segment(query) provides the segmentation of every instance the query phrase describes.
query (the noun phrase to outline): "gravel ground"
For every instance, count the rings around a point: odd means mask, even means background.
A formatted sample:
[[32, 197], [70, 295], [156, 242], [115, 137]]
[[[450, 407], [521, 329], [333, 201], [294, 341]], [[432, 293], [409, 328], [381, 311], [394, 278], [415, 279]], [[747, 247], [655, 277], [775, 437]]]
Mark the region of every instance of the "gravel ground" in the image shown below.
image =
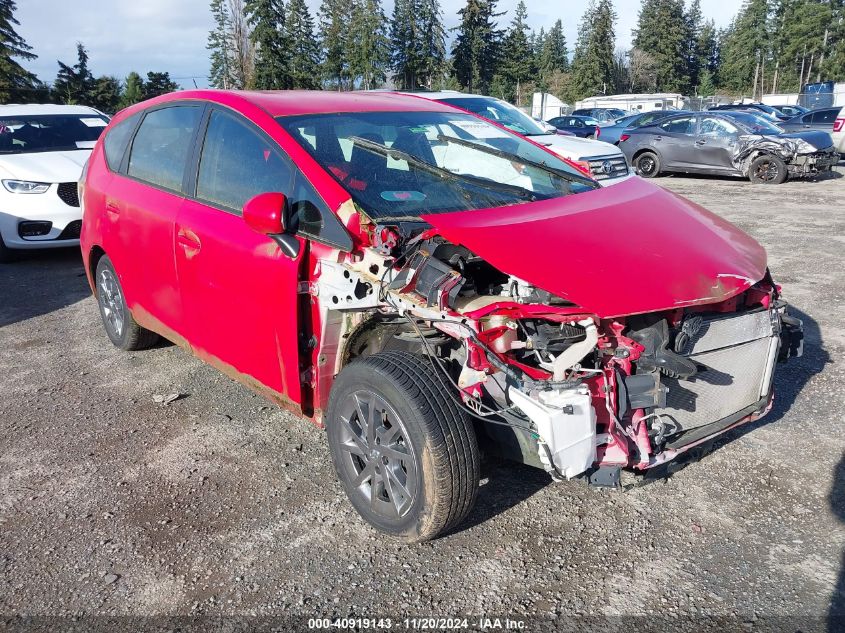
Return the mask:
[[[468, 616], [470, 628], [482, 628], [478, 617], [507, 617], [524, 623], [524, 630], [605, 626], [610, 630], [714, 627], [724, 630], [843, 630], [845, 613], [845, 405], [842, 354], [845, 350], [845, 179], [767, 187], [736, 180], [676, 177], [657, 181], [725, 216], [766, 245], [774, 275], [804, 320], [807, 337], [804, 357], [778, 369], [774, 411], [764, 420], [731, 433], [711, 454], [618, 492], [590, 489], [579, 481], [553, 485], [544, 472], [508, 463], [487, 464], [475, 510], [460, 531], [430, 543], [407, 547], [377, 535], [357, 518], [334, 477], [324, 433], [272, 406], [172, 345], [134, 354], [113, 349], [104, 333], [76, 251], [39, 254], [0, 268], [0, 621], [8, 626], [68, 627], [71, 619], [17, 620], [29, 616], [78, 616], [83, 629], [107, 622], [90, 616], [146, 616], [116, 621], [138, 628], [156, 621], [149, 616], [184, 616], [183, 624], [210, 628], [240, 622], [306, 629], [309, 617], [355, 616], [392, 619], [392, 628], [405, 630], [404, 616]], [[154, 395], [183, 394], [170, 404], [155, 403]]]

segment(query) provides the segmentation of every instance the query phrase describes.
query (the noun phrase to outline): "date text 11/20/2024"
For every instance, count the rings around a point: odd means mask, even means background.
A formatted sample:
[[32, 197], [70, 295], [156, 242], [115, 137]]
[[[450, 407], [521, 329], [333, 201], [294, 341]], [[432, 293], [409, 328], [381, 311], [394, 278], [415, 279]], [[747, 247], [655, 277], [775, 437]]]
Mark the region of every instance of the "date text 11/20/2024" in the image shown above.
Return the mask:
[[399, 619], [383, 618], [309, 618], [307, 627], [312, 630], [330, 630], [334, 629], [361, 630], [373, 629], [392, 630], [428, 630], [432, 631], [449, 630], [526, 630], [525, 621], [507, 618], [489, 617], [467, 618], [416, 617]]

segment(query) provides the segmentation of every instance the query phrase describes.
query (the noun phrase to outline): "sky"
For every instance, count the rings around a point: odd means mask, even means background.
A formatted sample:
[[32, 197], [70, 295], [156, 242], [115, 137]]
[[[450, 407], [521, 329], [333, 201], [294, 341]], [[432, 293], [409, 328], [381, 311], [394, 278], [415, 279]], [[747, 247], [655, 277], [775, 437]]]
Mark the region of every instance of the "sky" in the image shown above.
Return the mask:
[[[206, 86], [208, 69], [207, 36], [212, 24], [207, 0], [17, 0], [18, 31], [39, 57], [23, 65], [44, 81], [52, 82], [58, 69], [57, 60], [72, 64], [76, 62], [76, 42], [81, 41], [90, 52], [89, 66], [95, 76], [112, 75], [123, 78], [133, 69], [144, 76], [148, 71], [167, 71], [182, 87]], [[529, 26], [537, 30], [550, 27], [561, 18], [570, 51], [577, 38], [577, 28], [589, 0], [526, 0]], [[635, 27], [640, 0], [614, 0], [617, 13], [616, 33], [617, 45], [627, 49], [631, 43], [631, 29]], [[719, 28], [727, 26], [741, 4], [741, 0], [700, 0], [705, 17], [713, 19]], [[465, 0], [441, 0], [445, 24], [448, 28], [458, 25], [457, 11], [465, 4]], [[508, 13], [500, 18], [500, 27], [509, 24], [518, 0], [499, 0], [498, 8]], [[306, 0], [315, 17], [320, 0]], [[393, 0], [383, 0], [386, 16], [392, 12]]]

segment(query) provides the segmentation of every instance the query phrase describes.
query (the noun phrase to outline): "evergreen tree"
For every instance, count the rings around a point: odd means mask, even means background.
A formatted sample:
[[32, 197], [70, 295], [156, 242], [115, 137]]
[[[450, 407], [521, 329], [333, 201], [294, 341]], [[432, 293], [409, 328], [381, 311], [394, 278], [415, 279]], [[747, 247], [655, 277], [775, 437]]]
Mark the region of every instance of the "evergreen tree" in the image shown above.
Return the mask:
[[209, 76], [209, 83], [213, 88], [227, 89], [231, 87], [231, 61], [232, 53], [230, 37], [231, 27], [231, 18], [226, 0], [211, 0], [210, 8], [215, 27], [209, 32], [207, 48], [210, 52], [210, 58], [211, 66]]
[[685, 43], [686, 65], [687, 63], [686, 73], [688, 80], [688, 87], [693, 88], [698, 87], [703, 55], [699, 49], [700, 41], [704, 27], [704, 21], [700, 5], [700, 0], [693, 0], [685, 14], [686, 34], [687, 38]]
[[316, 89], [320, 87], [319, 73], [320, 51], [315, 35], [315, 26], [305, 0], [289, 0], [285, 26], [286, 39], [290, 47], [289, 66], [289, 74], [292, 88], [305, 89]]
[[36, 55], [31, 52], [31, 48], [15, 30], [19, 23], [13, 14], [16, 10], [16, 2], [12, 0], [0, 0], [0, 103], [23, 102], [32, 100], [36, 95], [40, 83], [33, 74], [25, 70], [16, 59], [28, 61], [36, 59]]
[[502, 14], [495, 12], [496, 0], [467, 0], [467, 5], [459, 11], [460, 25], [454, 29], [458, 33], [452, 48], [453, 73], [460, 84], [470, 92], [480, 92], [484, 93], [488, 91], [499, 64], [502, 34], [494, 20]]
[[506, 92], [507, 96], [513, 95], [514, 86], [516, 89], [517, 105], [521, 105], [521, 85], [531, 78], [535, 73], [533, 52], [528, 37], [527, 10], [524, 0], [519, 0], [512, 22], [503, 42], [502, 50], [501, 73], [507, 85]]
[[340, 91], [350, 84], [349, 36], [349, 25], [351, 17], [351, 5], [349, 0], [323, 0], [320, 9], [320, 37], [324, 57], [322, 67], [323, 78]]
[[562, 72], [568, 72], [569, 66], [567, 44], [563, 30], [561, 20], [557, 20], [553, 26], [545, 37], [541, 34], [540, 39], [542, 39], [541, 48], [539, 55], [538, 69], [540, 73], [549, 73], [556, 70]]
[[768, 13], [768, 0], [745, 0], [744, 4], [726, 32], [722, 44], [723, 59], [719, 70], [720, 84], [736, 94], [750, 95], [754, 89], [755, 75], [760, 72], [763, 59], [768, 55], [769, 48]]
[[386, 81], [386, 72], [390, 63], [389, 42], [387, 32], [387, 22], [380, 0], [353, 0], [349, 30], [349, 70], [353, 85], [357, 82], [365, 90], [374, 88]]
[[94, 78], [88, 67], [88, 53], [82, 42], [77, 42], [77, 62], [72, 67], [58, 60], [59, 70], [53, 88], [54, 94], [60, 103], [88, 105], [91, 101], [95, 83]]
[[572, 80], [569, 99], [573, 100], [598, 94], [602, 94], [612, 89], [613, 79], [613, 55], [615, 48], [614, 24], [616, 19], [616, 14], [611, 0], [590, 0], [581, 22], [578, 40], [572, 64]]
[[442, 21], [441, 8], [438, 0], [414, 0], [418, 3], [419, 49], [421, 53], [421, 61], [417, 75], [420, 85], [431, 87], [436, 79], [442, 77], [446, 64], [445, 30]]
[[633, 31], [634, 37], [633, 46], [650, 54], [655, 59], [656, 81], [657, 90], [664, 92], [688, 92], [690, 80], [689, 73], [691, 38], [687, 21], [685, 17], [683, 0], [643, 0], [639, 15], [637, 28]]
[[122, 91], [122, 87], [119, 79], [113, 76], [101, 76], [95, 80], [91, 94], [89, 104], [99, 110], [108, 114], [113, 114], [118, 110], [121, 99]]
[[143, 85], [143, 99], [149, 99], [164, 94], [175, 91], [179, 89], [179, 85], [171, 80], [168, 72], [147, 72], [147, 79]]
[[442, 22], [439, 0], [396, 0], [390, 23], [390, 66], [394, 73], [394, 82], [400, 89], [415, 89], [422, 86], [431, 87], [436, 79], [443, 73], [446, 65], [445, 32]]
[[144, 84], [140, 75], [136, 72], [132, 71], [127, 76], [124, 83], [124, 89], [119, 104], [119, 108], [122, 109], [144, 100]]
[[248, 23], [252, 28], [250, 39], [255, 48], [255, 69], [253, 77], [253, 87], [262, 90], [291, 88], [292, 82], [289, 72], [289, 61], [290, 47], [286, 36], [285, 23], [286, 18], [283, 0], [245, 0], [244, 9]]

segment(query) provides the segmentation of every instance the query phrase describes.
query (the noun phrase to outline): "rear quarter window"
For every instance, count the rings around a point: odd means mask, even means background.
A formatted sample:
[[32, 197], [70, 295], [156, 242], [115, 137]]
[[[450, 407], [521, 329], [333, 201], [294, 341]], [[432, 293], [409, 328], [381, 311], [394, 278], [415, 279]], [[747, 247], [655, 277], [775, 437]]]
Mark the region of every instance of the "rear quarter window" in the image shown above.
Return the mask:
[[173, 191], [180, 191], [194, 135], [203, 109], [197, 105], [167, 107], [147, 112], [135, 136], [130, 153], [128, 172], [130, 176]]
[[108, 131], [104, 139], [103, 144], [107, 165], [111, 171], [118, 171], [128, 143], [142, 113], [137, 113], [120, 122]]

